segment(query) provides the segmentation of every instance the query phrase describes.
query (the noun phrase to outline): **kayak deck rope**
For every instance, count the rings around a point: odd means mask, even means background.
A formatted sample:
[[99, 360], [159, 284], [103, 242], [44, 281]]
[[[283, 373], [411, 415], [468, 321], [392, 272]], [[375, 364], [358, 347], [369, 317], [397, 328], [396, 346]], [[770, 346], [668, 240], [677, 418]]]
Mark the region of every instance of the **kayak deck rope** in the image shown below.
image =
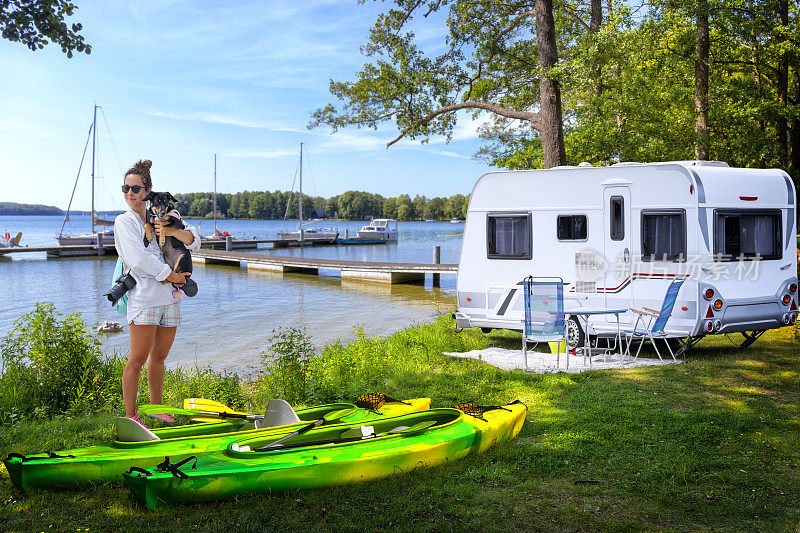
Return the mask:
[[165, 456], [165, 460], [156, 466], [160, 472], [165, 473], [169, 472], [175, 477], [182, 479], [188, 479], [188, 475], [183, 472], [179, 468], [190, 461], [195, 460], [191, 468], [193, 469], [197, 469], [197, 456], [191, 456], [181, 461], [172, 464], [169, 460], [169, 456]]
[[[503, 406], [481, 406], [474, 402], [465, 402], [454, 405], [454, 408], [460, 410], [466, 414], [484, 421], [483, 414], [488, 411], [502, 409], [500, 410], [511, 411]], [[508, 405], [511, 405], [523, 403], [520, 400], [516, 400]]]
[[6, 460], [16, 459], [20, 459], [22, 463], [35, 460], [42, 460], [59, 458], [75, 458], [75, 456], [70, 454], [66, 455], [59, 455], [53, 452], [41, 452], [47, 455], [47, 457], [33, 457], [13, 452], [9, 453]]
[[[183, 472], [179, 468], [190, 461], [195, 460], [191, 468], [193, 469], [197, 469], [197, 456], [191, 456], [181, 461], [172, 464], [169, 460], [169, 456], [165, 456], [165, 460], [154, 467], [161, 473], [170, 473], [175, 477], [182, 479], [188, 479], [188, 475]], [[130, 474], [136, 473], [141, 476], [148, 477], [154, 475], [155, 472], [136, 466], [133, 466], [125, 473]]]
[[407, 405], [412, 405], [407, 402], [390, 397], [382, 393], [373, 393], [375, 392], [362, 395], [357, 398], [354, 403], [357, 407], [375, 412], [386, 403], [401, 403]]

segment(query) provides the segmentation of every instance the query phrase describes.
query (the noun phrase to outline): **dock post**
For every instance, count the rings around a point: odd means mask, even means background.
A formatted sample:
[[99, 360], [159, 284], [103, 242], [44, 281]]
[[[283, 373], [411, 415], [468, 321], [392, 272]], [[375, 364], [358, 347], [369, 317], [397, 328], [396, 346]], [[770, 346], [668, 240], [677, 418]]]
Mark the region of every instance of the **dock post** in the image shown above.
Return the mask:
[[228, 234], [225, 238], [225, 250], [228, 251], [232, 251], [232, 236]]
[[[441, 245], [434, 245], [433, 250], [433, 264], [440, 264], [440, 259]], [[432, 282], [433, 286], [438, 287], [440, 284], [440, 273], [432, 273]]]
[[97, 255], [100, 256], [104, 255], [103, 242], [103, 237], [102, 233], [97, 233]]
[[345, 231], [345, 239], [349, 239], [349, 229], [346, 228]]

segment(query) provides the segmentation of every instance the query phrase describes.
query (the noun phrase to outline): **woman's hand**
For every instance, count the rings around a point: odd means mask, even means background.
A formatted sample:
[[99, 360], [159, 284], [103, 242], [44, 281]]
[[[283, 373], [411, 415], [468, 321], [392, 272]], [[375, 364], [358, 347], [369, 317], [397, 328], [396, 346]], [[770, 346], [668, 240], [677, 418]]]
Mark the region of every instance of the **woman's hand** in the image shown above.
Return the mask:
[[169, 275], [165, 280], [165, 282], [169, 282], [178, 285], [182, 285], [186, 283], [186, 278], [192, 274], [190, 273], [181, 273], [173, 271]]

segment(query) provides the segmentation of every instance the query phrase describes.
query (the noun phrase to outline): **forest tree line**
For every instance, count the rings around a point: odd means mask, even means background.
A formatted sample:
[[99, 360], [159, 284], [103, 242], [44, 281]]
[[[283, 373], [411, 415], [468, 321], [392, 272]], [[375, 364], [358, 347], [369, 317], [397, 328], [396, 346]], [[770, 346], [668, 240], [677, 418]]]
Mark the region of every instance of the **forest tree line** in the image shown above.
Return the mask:
[[[403, 221], [422, 219], [436, 220], [465, 219], [469, 196], [458, 194], [448, 197], [427, 197], [419, 194], [412, 198], [406, 194], [388, 198], [378, 194], [356, 191], [347, 191], [331, 198], [303, 196], [303, 215], [306, 220], [313, 210], [325, 211], [328, 218], [336, 217], [347, 220], [367, 220], [371, 218], [391, 218]], [[270, 219], [298, 219], [298, 194], [280, 191], [245, 191], [233, 194], [217, 194], [217, 219]], [[182, 215], [191, 218], [213, 218], [213, 193], [176, 193], [177, 207]]]

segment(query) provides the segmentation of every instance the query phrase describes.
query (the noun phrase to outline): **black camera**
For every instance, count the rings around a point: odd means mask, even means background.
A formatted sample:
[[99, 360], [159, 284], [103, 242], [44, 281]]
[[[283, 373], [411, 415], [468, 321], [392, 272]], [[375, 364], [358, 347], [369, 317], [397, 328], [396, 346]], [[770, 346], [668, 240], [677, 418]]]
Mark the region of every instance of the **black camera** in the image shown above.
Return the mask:
[[112, 304], [112, 306], [116, 305], [118, 301], [122, 296], [136, 285], [136, 279], [129, 273], [120, 276], [109, 292], [104, 294]]

